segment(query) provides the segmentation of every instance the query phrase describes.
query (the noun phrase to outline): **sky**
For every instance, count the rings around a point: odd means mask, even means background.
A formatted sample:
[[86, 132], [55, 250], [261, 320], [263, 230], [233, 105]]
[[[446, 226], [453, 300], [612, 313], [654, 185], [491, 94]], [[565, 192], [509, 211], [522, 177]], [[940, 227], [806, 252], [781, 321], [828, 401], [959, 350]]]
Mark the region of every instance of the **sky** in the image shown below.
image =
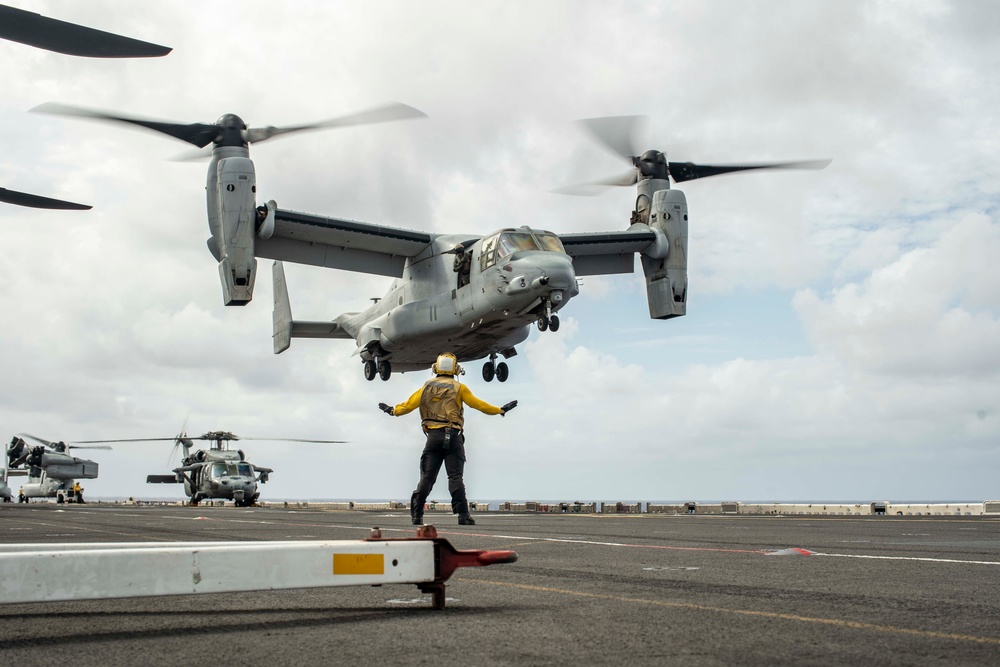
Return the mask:
[[[996, 480], [1000, 462], [1000, 164], [1000, 6], [989, 0], [701, 2], [247, 2], [10, 0], [18, 8], [173, 47], [164, 59], [110, 60], [75, 58], [0, 40], [0, 186], [94, 205], [92, 212], [50, 212], [0, 204], [0, 369], [0, 429], [63, 441], [163, 437], [225, 429], [243, 436], [347, 440], [347, 444], [242, 443], [250, 461], [275, 469], [261, 499], [406, 499], [416, 484], [423, 439], [416, 414], [391, 420], [376, 405], [403, 402], [430, 374], [422, 371], [367, 383], [350, 340], [297, 340], [281, 355], [272, 354], [270, 261], [260, 260], [254, 302], [243, 308], [224, 308], [215, 261], [206, 249], [205, 162], [175, 162], [187, 145], [150, 131], [26, 112], [47, 101], [183, 122], [210, 122], [236, 112], [252, 127], [311, 123], [398, 100], [426, 112], [428, 119], [289, 136], [252, 147], [260, 201], [275, 199], [281, 208], [431, 232], [483, 234], [522, 223], [564, 233], [626, 229], [635, 191], [618, 187], [594, 198], [553, 194], [559, 187], [621, 173], [629, 166], [583, 134], [575, 120], [603, 116], [648, 115], [639, 143], [677, 160], [711, 163], [832, 158], [823, 172], [763, 171], [680, 183], [690, 207], [688, 315], [666, 321], [649, 320], [642, 275], [584, 277], [556, 332], [534, 332], [510, 361], [511, 380], [486, 384], [475, 361], [463, 379], [477, 396], [497, 406], [517, 398], [520, 407], [503, 418], [467, 411], [466, 484], [471, 499], [594, 501], [982, 500], [1000, 498]], [[297, 319], [322, 320], [362, 308], [388, 288], [389, 278], [285, 264], [292, 308]], [[100, 463], [100, 478], [83, 482], [90, 497], [183, 498], [180, 487], [145, 484], [145, 475], [170, 472], [171, 443], [117, 444], [113, 451], [81, 452]], [[431, 498], [448, 498], [443, 472]]]

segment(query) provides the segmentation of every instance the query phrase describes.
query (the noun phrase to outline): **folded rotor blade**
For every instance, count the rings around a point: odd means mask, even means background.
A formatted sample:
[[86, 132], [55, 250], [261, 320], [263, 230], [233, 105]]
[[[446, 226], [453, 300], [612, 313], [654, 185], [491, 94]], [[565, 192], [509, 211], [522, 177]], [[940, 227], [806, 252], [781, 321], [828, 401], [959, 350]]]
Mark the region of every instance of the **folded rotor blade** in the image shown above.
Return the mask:
[[704, 165], [687, 162], [668, 162], [671, 176], [675, 182], [680, 182], [717, 175], [741, 171], [763, 169], [780, 169], [821, 170], [832, 162], [828, 160], [818, 160], [774, 163], [752, 163], [721, 165]]
[[125, 123], [140, 126], [181, 140], [201, 148], [213, 142], [220, 132], [220, 128], [214, 124], [196, 123], [186, 124], [133, 117], [49, 102], [35, 107], [30, 111], [49, 114], [72, 116]]
[[157, 57], [169, 54], [171, 48], [43, 16], [0, 4], [0, 38], [6, 39], [39, 48], [69, 55], [100, 58]]
[[246, 140], [251, 143], [258, 143], [273, 137], [300, 131], [339, 127], [345, 127], [419, 118], [426, 118], [426, 114], [410, 106], [399, 103], [392, 103], [383, 106], [325, 121], [303, 125], [280, 128], [272, 126], [247, 130]]
[[0, 188], [0, 201], [21, 206], [44, 209], [65, 210], [90, 210], [92, 206], [86, 205], [10, 190], [4, 188]]

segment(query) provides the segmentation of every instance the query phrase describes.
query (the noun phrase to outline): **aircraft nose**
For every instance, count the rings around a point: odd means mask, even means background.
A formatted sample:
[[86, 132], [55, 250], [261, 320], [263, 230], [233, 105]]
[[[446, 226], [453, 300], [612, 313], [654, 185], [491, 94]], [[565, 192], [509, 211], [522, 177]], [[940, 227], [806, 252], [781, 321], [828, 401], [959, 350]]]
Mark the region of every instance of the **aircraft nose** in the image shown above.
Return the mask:
[[554, 256], [546, 259], [545, 263], [540, 267], [543, 273], [548, 279], [548, 286], [552, 289], [567, 290], [575, 284], [575, 272], [570, 258], [562, 256]]

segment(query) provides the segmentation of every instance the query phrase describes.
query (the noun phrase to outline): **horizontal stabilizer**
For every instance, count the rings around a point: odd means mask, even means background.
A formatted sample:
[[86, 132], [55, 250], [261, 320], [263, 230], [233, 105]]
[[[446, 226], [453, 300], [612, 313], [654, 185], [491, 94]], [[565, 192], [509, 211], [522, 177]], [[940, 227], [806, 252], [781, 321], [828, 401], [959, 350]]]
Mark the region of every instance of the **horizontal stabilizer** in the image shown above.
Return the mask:
[[147, 483], [160, 484], [179, 483], [175, 475], [147, 475]]

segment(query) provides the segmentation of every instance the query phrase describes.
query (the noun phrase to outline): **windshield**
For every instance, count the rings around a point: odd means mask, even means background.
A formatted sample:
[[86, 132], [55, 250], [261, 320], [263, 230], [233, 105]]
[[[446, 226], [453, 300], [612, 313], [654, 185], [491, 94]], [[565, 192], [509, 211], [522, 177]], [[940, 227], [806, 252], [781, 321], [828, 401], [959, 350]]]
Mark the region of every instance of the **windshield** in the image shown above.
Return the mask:
[[549, 251], [560, 252], [565, 253], [565, 250], [560, 240], [557, 235], [546, 233], [537, 233], [536, 231], [535, 236], [542, 250]]
[[222, 463], [213, 463], [211, 470], [211, 476], [215, 478], [222, 477], [227, 474], [227, 469], [226, 464]]
[[252, 477], [253, 473], [252, 466], [247, 463], [241, 463], [237, 465], [238, 470], [238, 474], [244, 476], [248, 477]]
[[504, 257], [518, 251], [527, 251], [540, 250], [531, 234], [526, 232], [507, 232], [500, 235], [498, 247], [498, 257]]

